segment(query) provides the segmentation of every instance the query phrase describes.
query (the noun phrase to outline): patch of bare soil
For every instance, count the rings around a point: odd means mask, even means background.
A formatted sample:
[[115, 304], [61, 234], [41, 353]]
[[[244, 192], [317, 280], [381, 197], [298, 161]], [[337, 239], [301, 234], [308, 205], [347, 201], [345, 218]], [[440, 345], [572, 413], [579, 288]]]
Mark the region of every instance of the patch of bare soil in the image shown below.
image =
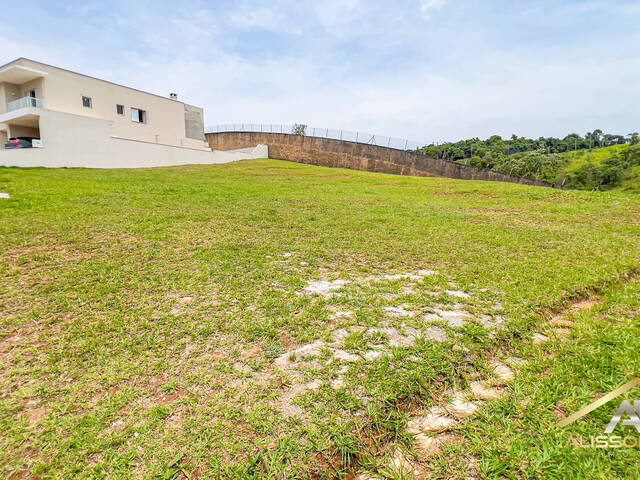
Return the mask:
[[29, 421], [33, 424], [38, 423], [42, 420], [47, 416], [49, 412], [47, 408], [43, 407], [37, 407], [39, 408], [24, 409], [23, 413]]

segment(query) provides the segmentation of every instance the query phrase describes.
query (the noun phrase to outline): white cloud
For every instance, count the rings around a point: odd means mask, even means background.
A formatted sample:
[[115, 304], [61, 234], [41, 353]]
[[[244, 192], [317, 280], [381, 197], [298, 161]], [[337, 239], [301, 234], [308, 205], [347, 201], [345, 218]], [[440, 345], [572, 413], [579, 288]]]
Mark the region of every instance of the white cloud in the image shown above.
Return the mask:
[[433, 12], [442, 9], [446, 3], [447, 0], [422, 0], [420, 6], [422, 12], [425, 17], [429, 18]]
[[302, 32], [301, 27], [296, 22], [292, 22], [286, 13], [286, 6], [281, 5], [276, 3], [269, 6], [256, 7], [249, 4], [237, 4], [234, 9], [230, 11], [226, 14], [230, 26], [244, 30], [251, 30], [251, 29], [293, 34], [300, 35]]
[[[598, 128], [623, 133], [637, 129], [633, 106], [640, 104], [640, 91], [634, 87], [640, 75], [640, 53], [618, 50], [614, 46], [640, 44], [640, 34], [620, 27], [603, 37], [573, 42], [570, 33], [545, 45], [527, 39], [526, 47], [499, 36], [503, 29], [478, 27], [475, 16], [467, 25], [449, 15], [426, 28], [422, 17], [411, 18], [407, 10], [388, 7], [386, 2], [371, 6], [354, 0], [342, 8], [338, 0], [332, 0], [324, 11], [318, 2], [301, 5], [274, 0], [268, 12], [259, 6], [251, 17], [242, 16], [242, 8], [252, 8], [247, 0], [242, 5], [234, 4], [231, 10], [192, 10], [197, 13], [147, 16], [127, 10], [105, 25], [99, 43], [82, 42], [62, 36], [47, 43], [0, 24], [0, 41], [6, 61], [22, 55], [162, 95], [175, 90], [184, 101], [205, 107], [206, 123], [284, 123], [301, 122], [321, 127], [361, 131], [427, 142], [489, 135], [563, 135], [573, 130], [581, 133]], [[258, 44], [282, 31], [281, 25], [296, 25], [285, 33], [278, 48]], [[267, 35], [254, 24], [267, 17], [272, 28]], [[444, 0], [431, 0], [428, 12], [444, 7]], [[129, 35], [123, 42], [111, 44], [106, 41]], [[289, 37], [296, 48], [286, 46]]]

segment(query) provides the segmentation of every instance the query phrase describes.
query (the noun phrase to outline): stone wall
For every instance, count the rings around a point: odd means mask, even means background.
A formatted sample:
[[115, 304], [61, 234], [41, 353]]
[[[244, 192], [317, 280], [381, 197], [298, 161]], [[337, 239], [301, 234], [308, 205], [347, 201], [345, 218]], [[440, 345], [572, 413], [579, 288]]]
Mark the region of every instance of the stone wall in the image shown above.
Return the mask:
[[286, 160], [315, 165], [401, 175], [407, 175], [429, 177], [444, 177], [460, 179], [511, 182], [539, 186], [554, 187], [554, 185], [539, 181], [503, 174], [400, 150], [359, 143], [322, 138], [276, 133], [227, 132], [223, 133], [206, 133], [206, 139], [213, 150], [230, 150], [260, 144], [268, 144], [270, 158]]

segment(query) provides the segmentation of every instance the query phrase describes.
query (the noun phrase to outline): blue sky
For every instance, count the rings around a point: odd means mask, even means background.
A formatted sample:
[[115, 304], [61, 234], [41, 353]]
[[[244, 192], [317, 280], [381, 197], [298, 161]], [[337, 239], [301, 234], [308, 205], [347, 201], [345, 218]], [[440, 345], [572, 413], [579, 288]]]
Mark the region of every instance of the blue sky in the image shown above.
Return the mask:
[[305, 1], [124, 1], [104, 2], [78, 1], [31, 1], [27, 13], [5, 14], [0, 19], [0, 63], [23, 56], [163, 95], [176, 90], [182, 100], [205, 107], [206, 124], [250, 122], [261, 123], [301, 122], [316, 126], [369, 132], [428, 142], [494, 135], [561, 136], [574, 131], [581, 134], [596, 128], [622, 134], [640, 130], [640, 1], [555, 1], [545, 0], [523, 1], [408, 0], [390, 1], [341, 0]]

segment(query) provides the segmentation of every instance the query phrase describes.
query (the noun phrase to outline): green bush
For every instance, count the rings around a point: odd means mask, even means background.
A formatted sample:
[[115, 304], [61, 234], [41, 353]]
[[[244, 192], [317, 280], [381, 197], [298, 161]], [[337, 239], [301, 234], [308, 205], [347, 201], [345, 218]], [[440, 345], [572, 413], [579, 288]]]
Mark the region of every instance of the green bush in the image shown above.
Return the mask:
[[493, 170], [503, 173], [529, 178], [533, 178], [551, 183], [556, 183], [562, 169], [567, 165], [568, 161], [567, 157], [562, 154], [546, 154], [542, 151], [535, 151], [507, 156], [503, 156], [494, 163]]

